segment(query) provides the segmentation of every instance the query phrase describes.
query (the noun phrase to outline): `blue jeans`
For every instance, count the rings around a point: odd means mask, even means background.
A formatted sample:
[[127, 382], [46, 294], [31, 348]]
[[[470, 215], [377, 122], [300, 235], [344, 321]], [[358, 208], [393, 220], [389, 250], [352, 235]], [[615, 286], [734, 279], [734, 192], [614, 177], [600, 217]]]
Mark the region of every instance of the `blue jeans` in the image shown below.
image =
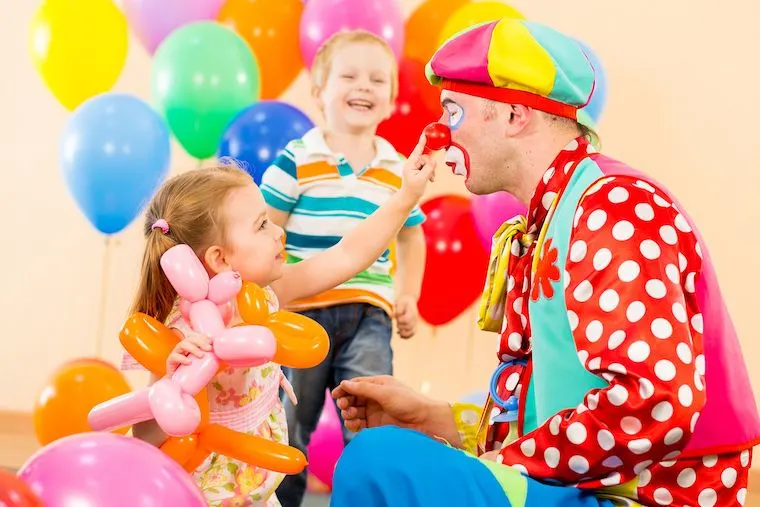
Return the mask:
[[[285, 373], [293, 386], [298, 402], [296, 407], [285, 396], [283, 400], [287, 416], [290, 444], [305, 453], [312, 434], [316, 428], [324, 403], [326, 389], [333, 389], [343, 380], [363, 376], [391, 374], [393, 354], [391, 346], [392, 324], [391, 318], [382, 309], [366, 303], [353, 303], [300, 312], [322, 325], [330, 338], [330, 350], [325, 360], [318, 366], [307, 369], [287, 369]], [[299, 507], [305, 494], [307, 478], [307, 471], [300, 474], [287, 476], [277, 489], [277, 495], [283, 507]], [[343, 427], [343, 437], [346, 444], [353, 438], [354, 434]]]

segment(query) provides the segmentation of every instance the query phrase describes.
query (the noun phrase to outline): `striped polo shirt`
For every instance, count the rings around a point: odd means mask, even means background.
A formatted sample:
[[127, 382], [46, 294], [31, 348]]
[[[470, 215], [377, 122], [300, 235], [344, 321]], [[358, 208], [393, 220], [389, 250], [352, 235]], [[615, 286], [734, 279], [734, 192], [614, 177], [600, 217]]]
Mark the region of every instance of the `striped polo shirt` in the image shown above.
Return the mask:
[[[326, 143], [322, 131], [315, 126], [300, 139], [291, 141], [262, 176], [261, 189], [268, 205], [290, 214], [285, 226], [287, 261], [292, 264], [301, 261], [337, 244], [344, 235], [391, 197], [401, 187], [403, 157], [399, 155], [390, 143], [379, 137], [375, 137], [376, 157], [368, 166], [356, 172], [341, 154], [332, 152]], [[293, 301], [287, 307], [292, 310], [312, 309], [345, 303], [364, 302], [377, 306], [391, 314], [394, 292], [390, 251], [386, 250], [372, 266], [341, 285], [316, 296]], [[420, 225], [426, 219], [417, 205], [403, 224], [407, 227]]]

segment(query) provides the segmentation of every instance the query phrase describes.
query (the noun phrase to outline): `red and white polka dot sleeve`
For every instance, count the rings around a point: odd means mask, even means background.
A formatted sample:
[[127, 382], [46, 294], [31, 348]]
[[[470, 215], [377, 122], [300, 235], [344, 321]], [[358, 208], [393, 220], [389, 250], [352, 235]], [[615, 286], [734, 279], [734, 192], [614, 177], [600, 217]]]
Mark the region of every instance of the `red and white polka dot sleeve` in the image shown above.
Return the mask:
[[501, 451], [503, 462], [525, 471], [529, 476], [592, 488], [626, 483], [654, 462], [675, 459], [688, 441], [705, 400], [703, 379], [702, 322], [695, 296], [695, 277], [702, 267], [698, 243], [689, 225], [666, 195], [645, 182], [627, 177], [610, 177], [595, 184], [583, 198], [575, 215], [564, 279], [568, 316], [580, 361], [588, 371], [609, 381], [608, 387], [591, 391], [577, 408], [561, 412], [541, 426]]

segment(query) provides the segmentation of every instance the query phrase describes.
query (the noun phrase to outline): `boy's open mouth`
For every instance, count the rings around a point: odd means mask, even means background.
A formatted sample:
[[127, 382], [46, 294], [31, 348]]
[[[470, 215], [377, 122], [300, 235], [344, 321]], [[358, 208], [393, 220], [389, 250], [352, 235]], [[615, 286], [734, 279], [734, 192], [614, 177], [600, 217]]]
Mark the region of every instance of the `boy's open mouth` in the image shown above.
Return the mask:
[[362, 111], [368, 111], [373, 109], [374, 104], [369, 101], [361, 99], [353, 99], [347, 101], [348, 106], [355, 110]]

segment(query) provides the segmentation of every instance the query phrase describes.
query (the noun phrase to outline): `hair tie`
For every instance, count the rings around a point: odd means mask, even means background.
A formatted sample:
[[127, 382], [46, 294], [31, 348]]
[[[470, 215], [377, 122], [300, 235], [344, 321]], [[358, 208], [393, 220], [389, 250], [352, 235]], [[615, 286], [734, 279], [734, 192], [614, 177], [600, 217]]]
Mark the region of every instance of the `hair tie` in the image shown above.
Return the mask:
[[152, 230], [158, 228], [162, 230], [163, 234], [167, 234], [169, 231], [169, 226], [166, 220], [164, 219], [158, 219], [152, 224], [151, 229]]

